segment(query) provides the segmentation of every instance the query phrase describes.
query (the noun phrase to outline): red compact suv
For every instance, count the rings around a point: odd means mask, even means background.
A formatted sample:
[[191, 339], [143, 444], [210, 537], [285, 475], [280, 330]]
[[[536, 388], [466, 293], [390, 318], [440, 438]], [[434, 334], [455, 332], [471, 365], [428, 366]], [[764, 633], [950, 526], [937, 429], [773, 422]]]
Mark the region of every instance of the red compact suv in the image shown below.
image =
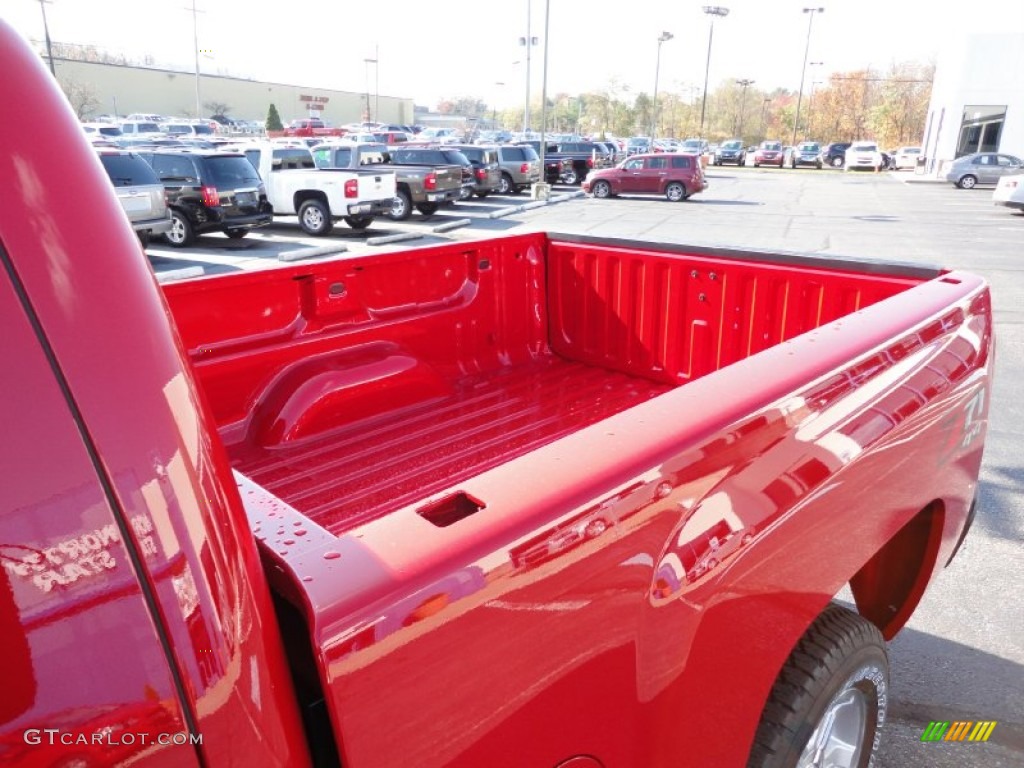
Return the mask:
[[595, 198], [605, 198], [621, 194], [664, 194], [669, 201], [678, 202], [704, 190], [709, 185], [701, 168], [698, 156], [691, 154], [660, 153], [634, 155], [613, 168], [607, 168], [590, 172], [582, 184], [582, 189], [593, 194]]
[[755, 168], [761, 165], [774, 165], [780, 168], [784, 167], [785, 156], [785, 152], [780, 141], [763, 141], [754, 154], [753, 164]]

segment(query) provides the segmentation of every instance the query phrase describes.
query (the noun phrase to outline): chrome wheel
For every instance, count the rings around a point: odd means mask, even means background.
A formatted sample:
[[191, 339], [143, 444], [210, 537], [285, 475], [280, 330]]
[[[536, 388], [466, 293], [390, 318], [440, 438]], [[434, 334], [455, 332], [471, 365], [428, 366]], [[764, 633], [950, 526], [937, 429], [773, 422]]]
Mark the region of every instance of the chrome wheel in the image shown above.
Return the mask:
[[298, 213], [300, 228], [307, 234], [314, 236], [322, 236], [327, 234], [333, 229], [333, 222], [329, 210], [324, 202], [316, 199], [304, 201], [300, 207]]
[[407, 219], [411, 214], [412, 205], [409, 195], [403, 190], [398, 190], [392, 202], [392, 207], [390, 211], [387, 215], [391, 220], [399, 221]]
[[169, 231], [165, 233], [165, 237], [169, 244], [175, 247], [186, 247], [192, 244], [195, 238], [193, 229], [187, 218], [181, 213], [177, 211], [172, 211], [171, 217], [172, 221], [172, 225]]
[[686, 196], [685, 188], [681, 183], [673, 182], [668, 185], [666, 189], [666, 196], [669, 201], [676, 202], [684, 200]]
[[814, 731], [797, 763], [797, 768], [855, 768], [860, 764], [869, 707], [864, 693], [853, 687], [841, 692], [831, 701]]
[[599, 180], [593, 184], [592, 191], [595, 198], [600, 198], [602, 199], [610, 197], [611, 193], [610, 185], [607, 182]]

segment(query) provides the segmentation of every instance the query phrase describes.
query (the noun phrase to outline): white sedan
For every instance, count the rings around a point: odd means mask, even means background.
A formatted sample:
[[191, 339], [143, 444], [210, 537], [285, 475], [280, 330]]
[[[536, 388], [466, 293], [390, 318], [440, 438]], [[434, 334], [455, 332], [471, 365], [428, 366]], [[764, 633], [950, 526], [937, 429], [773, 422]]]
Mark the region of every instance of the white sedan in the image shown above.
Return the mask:
[[861, 168], [881, 171], [885, 164], [882, 154], [878, 148], [877, 143], [869, 141], [853, 142], [845, 152], [844, 166], [846, 171]]
[[993, 201], [996, 205], [1000, 205], [1019, 210], [1024, 210], [1024, 174], [1001, 176], [993, 195]]

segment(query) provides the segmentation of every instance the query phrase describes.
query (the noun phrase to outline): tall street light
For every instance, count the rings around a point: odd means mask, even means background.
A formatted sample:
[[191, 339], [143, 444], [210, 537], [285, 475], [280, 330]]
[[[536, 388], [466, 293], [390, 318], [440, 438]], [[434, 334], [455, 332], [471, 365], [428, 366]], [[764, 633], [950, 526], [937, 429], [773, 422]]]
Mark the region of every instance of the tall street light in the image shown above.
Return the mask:
[[794, 120], [791, 145], [795, 147], [797, 133], [798, 129], [803, 90], [807, 66], [807, 60], [813, 20], [816, 13], [824, 13], [825, 7], [804, 7], [801, 12], [809, 14], [809, 20], [808, 29], [805, 47], [805, 52], [801, 74], [800, 88], [798, 94], [798, 100], [795, 118]]
[[531, 47], [538, 45], [538, 38], [531, 35], [531, 12], [532, 0], [527, 0], [527, 22], [526, 37], [519, 37], [519, 46], [525, 46], [526, 52], [526, 96], [524, 112], [523, 131], [526, 134], [530, 129], [530, 94], [531, 72]]
[[720, 6], [703, 6], [703, 12], [711, 17], [710, 20], [709, 37], [704, 86], [699, 134], [698, 138], [703, 139], [704, 135], [705, 114], [707, 97], [707, 92], [711, 53], [713, 36], [714, 22], [716, 16], [724, 18], [728, 15], [730, 9]]
[[771, 97], [764, 97], [762, 106], [761, 119], [761, 128], [760, 133], [763, 140], [767, 138], [765, 134], [765, 119], [767, 107], [771, 103], [772, 99]]
[[195, 83], [196, 119], [200, 118], [202, 113], [201, 106], [200, 83], [200, 60], [198, 42], [198, 32], [197, 15], [204, 11], [198, 11], [196, 5], [196, 0], [192, 0], [190, 9], [193, 17], [193, 32], [194, 44], [195, 66]]
[[652, 143], [654, 139], [657, 127], [658, 88], [660, 69], [660, 57], [661, 47], [663, 43], [673, 39], [673, 34], [664, 30], [657, 39], [658, 46], [657, 50], [656, 67], [653, 96], [651, 129], [650, 134]]
[[[807, 119], [807, 131], [808, 137], [813, 136], [813, 113], [815, 86], [822, 84], [823, 81], [815, 80], [812, 74], [812, 81], [810, 87], [810, 92]], [[823, 66], [824, 63], [820, 61], [812, 61], [807, 65], [812, 68]]]
[[736, 134], [742, 140], [742, 131], [744, 118], [745, 104], [745, 99], [747, 88], [755, 82], [753, 79], [739, 79], [735, 81], [737, 85], [740, 85], [742, 89], [741, 94], [741, 99], [738, 123]]
[[540, 149], [539, 156], [542, 182], [533, 186], [534, 194], [541, 194], [545, 200], [549, 197], [550, 189], [546, 182], [546, 138], [547, 100], [548, 68], [550, 9], [550, 0], [545, 0], [545, 8], [543, 58], [542, 93], [542, 105], [540, 139]]
[[[379, 61], [375, 58], [364, 58], [365, 69], [366, 109], [367, 115], [366, 122], [373, 122], [373, 113], [370, 108], [371, 100], [370, 102], [369, 69], [369, 65], [372, 64], [376, 66]], [[379, 110], [377, 116], [379, 120]]]

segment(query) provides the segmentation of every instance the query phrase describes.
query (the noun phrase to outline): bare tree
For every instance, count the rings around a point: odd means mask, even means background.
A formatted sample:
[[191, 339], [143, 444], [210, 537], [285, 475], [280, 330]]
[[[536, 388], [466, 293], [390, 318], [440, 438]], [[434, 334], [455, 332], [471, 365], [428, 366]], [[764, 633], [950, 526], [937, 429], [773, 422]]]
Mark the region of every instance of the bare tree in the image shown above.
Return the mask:
[[58, 76], [58, 82], [76, 115], [81, 120], [88, 118], [96, 109], [100, 103], [94, 87], [62, 76]]
[[230, 105], [224, 102], [212, 100], [210, 101], [204, 102], [203, 107], [212, 115], [227, 116], [231, 109]]

